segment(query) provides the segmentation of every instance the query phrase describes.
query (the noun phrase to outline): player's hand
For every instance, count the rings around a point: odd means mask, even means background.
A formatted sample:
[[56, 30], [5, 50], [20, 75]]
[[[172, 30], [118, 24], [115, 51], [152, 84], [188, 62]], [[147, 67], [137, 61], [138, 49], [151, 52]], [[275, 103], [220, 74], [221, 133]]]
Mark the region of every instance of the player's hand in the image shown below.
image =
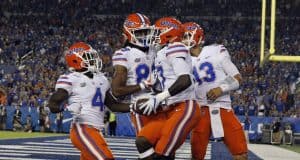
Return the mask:
[[143, 110], [143, 114], [145, 115], [149, 115], [153, 112], [156, 113], [156, 111], [159, 105], [162, 100], [160, 100], [158, 96], [154, 96], [150, 98], [149, 99], [149, 100], [144, 103], [144, 104], [139, 108]]
[[142, 82], [145, 84], [146, 89], [151, 89], [153, 85], [151, 81], [150, 80], [146, 80]]
[[214, 101], [223, 94], [222, 89], [219, 87], [215, 88], [214, 88], [210, 90], [209, 91], [207, 94], [207, 98], [212, 101]]
[[150, 80], [147, 80], [143, 81], [139, 84], [142, 90], [146, 89], [150, 90], [151, 89], [153, 84], [152, 84]]

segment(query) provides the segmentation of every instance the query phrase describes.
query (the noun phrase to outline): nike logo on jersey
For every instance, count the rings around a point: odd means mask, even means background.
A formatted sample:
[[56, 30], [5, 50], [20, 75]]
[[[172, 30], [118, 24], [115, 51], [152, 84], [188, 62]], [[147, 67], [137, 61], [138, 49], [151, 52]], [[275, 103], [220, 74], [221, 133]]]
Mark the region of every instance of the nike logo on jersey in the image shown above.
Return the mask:
[[203, 59], [207, 59], [211, 56], [208, 56]]

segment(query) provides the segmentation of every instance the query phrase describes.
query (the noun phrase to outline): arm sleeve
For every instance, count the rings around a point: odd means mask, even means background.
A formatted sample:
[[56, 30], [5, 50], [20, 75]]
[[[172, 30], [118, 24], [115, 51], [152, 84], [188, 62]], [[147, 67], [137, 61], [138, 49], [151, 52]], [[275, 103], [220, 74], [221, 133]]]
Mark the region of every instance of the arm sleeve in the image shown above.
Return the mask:
[[186, 74], [190, 74], [192, 69], [191, 68], [191, 64], [188, 64], [184, 59], [180, 58], [173, 58], [172, 60], [171, 58], [171, 63], [173, 67], [174, 71], [174, 72], [176, 75], [177, 76], [183, 75]]
[[177, 44], [179, 45], [174, 45], [169, 47], [166, 52], [166, 55], [169, 61], [173, 67], [175, 74], [178, 76], [185, 74], [190, 74], [191, 72], [191, 65], [193, 64], [188, 64], [187, 59], [189, 55], [188, 49], [183, 45], [181, 44]]
[[222, 47], [220, 51], [221, 59], [220, 58], [221, 64], [223, 69], [226, 74], [233, 77], [234, 76], [237, 74], [239, 74], [239, 72], [237, 68], [232, 62], [229, 54], [226, 48], [224, 46], [224, 48]]
[[128, 60], [126, 56], [126, 53], [120, 51], [116, 51], [113, 56], [112, 58], [113, 66], [118, 65], [124, 66], [124, 67], [128, 68]]
[[69, 95], [71, 94], [72, 90], [72, 86], [73, 84], [70, 76], [66, 75], [61, 75], [58, 79], [56, 83], [55, 90], [58, 90], [56, 89], [61, 88], [67, 91]]

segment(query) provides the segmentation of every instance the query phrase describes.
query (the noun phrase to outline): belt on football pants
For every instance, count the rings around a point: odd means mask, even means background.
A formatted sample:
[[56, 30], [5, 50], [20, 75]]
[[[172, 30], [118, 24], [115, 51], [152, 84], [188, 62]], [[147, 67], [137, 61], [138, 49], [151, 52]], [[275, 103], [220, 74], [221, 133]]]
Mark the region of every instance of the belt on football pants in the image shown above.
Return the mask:
[[[231, 109], [219, 108], [221, 109], [219, 110], [227, 110], [225, 111], [229, 112], [233, 110]], [[199, 108], [209, 108], [209, 106], [202, 106]]]
[[[87, 124], [80, 124], [79, 122], [79, 125], [83, 125], [87, 127], [87, 128], [91, 128], [96, 130], [100, 132], [101, 130], [91, 125]], [[72, 125], [75, 125], [75, 123], [72, 123]]]
[[168, 105], [163, 104], [158, 107], [161, 107], [163, 112], [166, 111], [168, 111], [180, 104], [182, 103], [186, 103], [184, 102], [177, 102], [179, 103], [175, 103]]

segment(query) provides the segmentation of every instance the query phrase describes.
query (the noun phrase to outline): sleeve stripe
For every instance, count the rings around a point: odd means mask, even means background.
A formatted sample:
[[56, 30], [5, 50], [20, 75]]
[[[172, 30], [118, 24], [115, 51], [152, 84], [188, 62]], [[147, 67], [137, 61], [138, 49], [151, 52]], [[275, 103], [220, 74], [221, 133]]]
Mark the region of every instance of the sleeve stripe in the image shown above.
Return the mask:
[[177, 50], [166, 53], [166, 56], [168, 56], [172, 54], [179, 53], [187, 53], [189, 52], [185, 49], [183, 50]]
[[175, 48], [185, 48], [185, 46], [183, 45], [176, 45], [168, 47], [167, 51], [168, 50]]
[[70, 79], [68, 77], [64, 76], [63, 76], [58, 79]]
[[127, 59], [125, 58], [113, 58], [112, 61], [127, 61]]
[[72, 83], [71, 82], [63, 81], [57, 81], [56, 85], [57, 84], [63, 84], [72, 85]]
[[119, 55], [123, 55], [123, 53], [121, 52], [117, 52], [113, 55], [115, 56]]
[[226, 51], [226, 49], [224, 48], [219, 51], [222, 52]]

